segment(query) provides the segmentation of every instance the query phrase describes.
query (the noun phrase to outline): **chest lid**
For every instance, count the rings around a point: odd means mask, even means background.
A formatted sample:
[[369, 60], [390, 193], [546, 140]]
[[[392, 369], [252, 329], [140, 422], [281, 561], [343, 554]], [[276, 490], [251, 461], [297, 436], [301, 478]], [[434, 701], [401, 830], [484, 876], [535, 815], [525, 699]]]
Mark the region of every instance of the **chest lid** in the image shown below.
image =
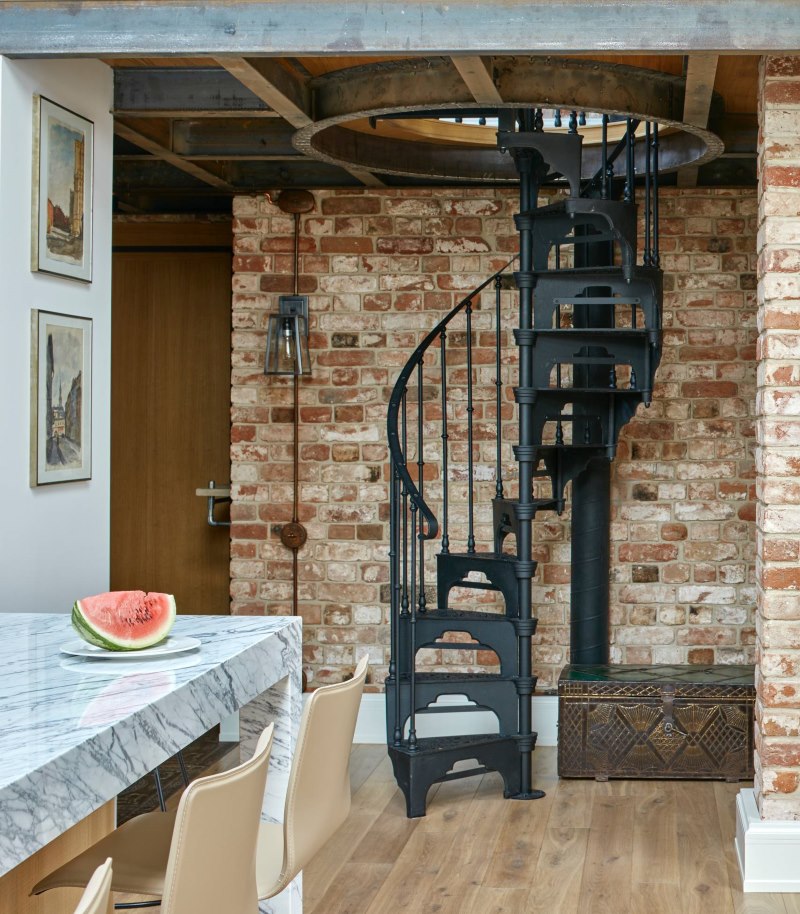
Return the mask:
[[750, 665], [656, 665], [610, 664], [596, 665], [574, 664], [565, 666], [561, 672], [558, 685], [559, 695], [564, 698], [612, 697], [645, 699], [651, 698], [660, 700], [666, 687], [676, 698], [753, 699], [755, 694], [754, 679], [754, 667]]

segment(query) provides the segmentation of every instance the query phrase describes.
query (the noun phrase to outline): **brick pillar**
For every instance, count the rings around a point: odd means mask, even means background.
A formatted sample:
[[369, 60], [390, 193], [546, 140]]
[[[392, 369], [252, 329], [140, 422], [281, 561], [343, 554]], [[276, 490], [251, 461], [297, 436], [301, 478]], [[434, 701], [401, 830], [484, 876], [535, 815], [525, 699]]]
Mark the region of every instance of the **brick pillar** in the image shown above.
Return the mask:
[[800, 234], [800, 56], [761, 58], [759, 88], [758, 375], [757, 524], [756, 795], [762, 819], [800, 820], [800, 480]]

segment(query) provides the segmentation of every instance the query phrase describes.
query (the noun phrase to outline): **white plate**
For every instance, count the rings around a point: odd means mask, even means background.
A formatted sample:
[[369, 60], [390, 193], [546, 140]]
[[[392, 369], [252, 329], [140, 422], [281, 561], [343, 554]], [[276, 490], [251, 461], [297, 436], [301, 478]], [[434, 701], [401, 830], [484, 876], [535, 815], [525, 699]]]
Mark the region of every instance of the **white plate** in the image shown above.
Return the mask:
[[60, 661], [60, 668], [81, 676], [129, 677], [139, 679], [149, 674], [176, 671], [201, 664], [201, 658], [198, 652], [189, 652], [181, 654], [163, 657], [140, 658], [134, 663], [125, 664], [112, 661], [102, 657], [93, 658], [87, 662], [86, 658], [66, 656]]
[[84, 658], [123, 661], [135, 661], [141, 659], [149, 659], [177, 654], [197, 649], [201, 646], [201, 641], [194, 637], [169, 637], [162, 642], [152, 647], [136, 651], [111, 651], [92, 645], [87, 642], [77, 639], [62, 645], [60, 649], [62, 653], [72, 656]]

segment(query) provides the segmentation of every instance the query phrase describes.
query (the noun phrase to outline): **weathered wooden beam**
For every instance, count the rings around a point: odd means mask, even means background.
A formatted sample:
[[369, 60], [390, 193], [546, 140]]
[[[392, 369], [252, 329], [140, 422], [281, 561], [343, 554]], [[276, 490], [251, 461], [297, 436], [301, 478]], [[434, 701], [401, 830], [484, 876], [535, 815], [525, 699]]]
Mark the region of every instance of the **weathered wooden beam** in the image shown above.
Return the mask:
[[267, 58], [247, 58], [219, 58], [219, 64], [238, 80], [249, 90], [296, 128], [305, 127], [311, 123], [309, 95], [307, 85], [294, 76], [275, 59]]
[[[291, 161], [231, 161], [224, 163], [224, 173], [228, 183], [228, 190], [222, 187], [216, 188], [215, 192], [258, 193], [265, 190], [292, 187], [358, 187], [357, 179], [344, 169], [304, 157]], [[158, 190], [173, 196], [177, 194], [207, 193], [207, 189], [198, 185], [196, 179], [188, 174], [177, 174], [166, 161], [154, 157], [150, 161], [125, 159], [115, 163], [115, 185], [129, 197], [133, 193]]]
[[[219, 58], [219, 63], [238, 79], [251, 91], [263, 100], [282, 117], [295, 127], [300, 128], [310, 126], [313, 122], [310, 112], [310, 94], [306, 82], [293, 75], [276, 60], [268, 58]], [[384, 186], [383, 182], [375, 175], [365, 169], [347, 169], [362, 183], [369, 186]]]
[[[683, 122], [705, 129], [708, 123], [719, 56], [712, 54], [693, 54], [688, 57], [684, 103]], [[698, 166], [688, 166], [679, 170], [677, 174], [677, 187], [696, 187], [698, 178]]]
[[115, 117], [114, 126], [115, 133], [176, 168], [212, 186], [227, 190], [233, 190], [233, 186], [212, 172], [192, 162], [188, 161], [158, 141], [148, 136]]
[[177, 154], [187, 158], [210, 157], [222, 159], [244, 157], [279, 156], [283, 158], [301, 155], [292, 144], [294, 128], [281, 119], [271, 119], [229, 118], [223, 119], [188, 118], [175, 120], [172, 125], [172, 136], [171, 149]]
[[131, 67], [114, 69], [114, 113], [122, 116], [173, 117], [224, 117], [239, 114], [255, 117], [278, 117], [277, 113], [225, 69], [216, 67], [168, 68]]
[[506, 53], [637, 52], [681, 53], [694, 52], [773, 52], [800, 48], [800, 8], [795, 0], [685, 0], [669, 4], [661, 0], [638, 0], [634, 3], [588, 3], [584, 0], [494, 0], [490, 3], [456, 0], [436, 5], [427, 0], [396, 0], [348, 5], [321, 0], [206, 0], [201, 4], [194, 0], [78, 0], [68, 3], [51, 0], [7, 0], [0, 4], [0, 54], [15, 56], [98, 56], [229, 55], [233, 56], [389, 53], [396, 54]]
[[452, 61], [477, 103], [484, 105], [502, 104], [503, 100], [496, 86], [493, 78], [491, 61], [479, 56], [453, 56]]
[[382, 179], [372, 172], [365, 169], [354, 167], [349, 167], [345, 169], [354, 177], [366, 186], [375, 187], [385, 187], [386, 185]]

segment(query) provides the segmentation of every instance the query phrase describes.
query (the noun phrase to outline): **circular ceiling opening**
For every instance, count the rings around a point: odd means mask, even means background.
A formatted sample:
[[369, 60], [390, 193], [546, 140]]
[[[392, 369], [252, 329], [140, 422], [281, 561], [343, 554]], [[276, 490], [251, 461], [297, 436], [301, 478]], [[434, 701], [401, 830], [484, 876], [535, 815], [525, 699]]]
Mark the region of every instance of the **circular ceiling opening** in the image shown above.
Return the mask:
[[503, 103], [478, 106], [449, 57], [373, 64], [327, 74], [312, 81], [316, 120], [295, 134], [293, 144], [307, 155], [338, 165], [392, 175], [461, 182], [510, 183], [518, 180], [512, 159], [496, 147], [497, 119], [504, 109], [541, 109], [544, 132], [560, 133], [579, 132], [583, 138], [582, 178], [589, 179], [600, 168], [603, 114], [608, 116], [606, 141], [610, 148], [623, 140], [628, 118], [638, 121], [635, 159], [637, 172], [644, 172], [646, 122], [659, 124], [659, 163], [661, 173], [710, 161], [723, 151], [722, 142], [710, 131], [682, 121], [685, 91], [685, 79], [650, 70], [584, 60], [533, 58], [494, 58], [494, 83]]

